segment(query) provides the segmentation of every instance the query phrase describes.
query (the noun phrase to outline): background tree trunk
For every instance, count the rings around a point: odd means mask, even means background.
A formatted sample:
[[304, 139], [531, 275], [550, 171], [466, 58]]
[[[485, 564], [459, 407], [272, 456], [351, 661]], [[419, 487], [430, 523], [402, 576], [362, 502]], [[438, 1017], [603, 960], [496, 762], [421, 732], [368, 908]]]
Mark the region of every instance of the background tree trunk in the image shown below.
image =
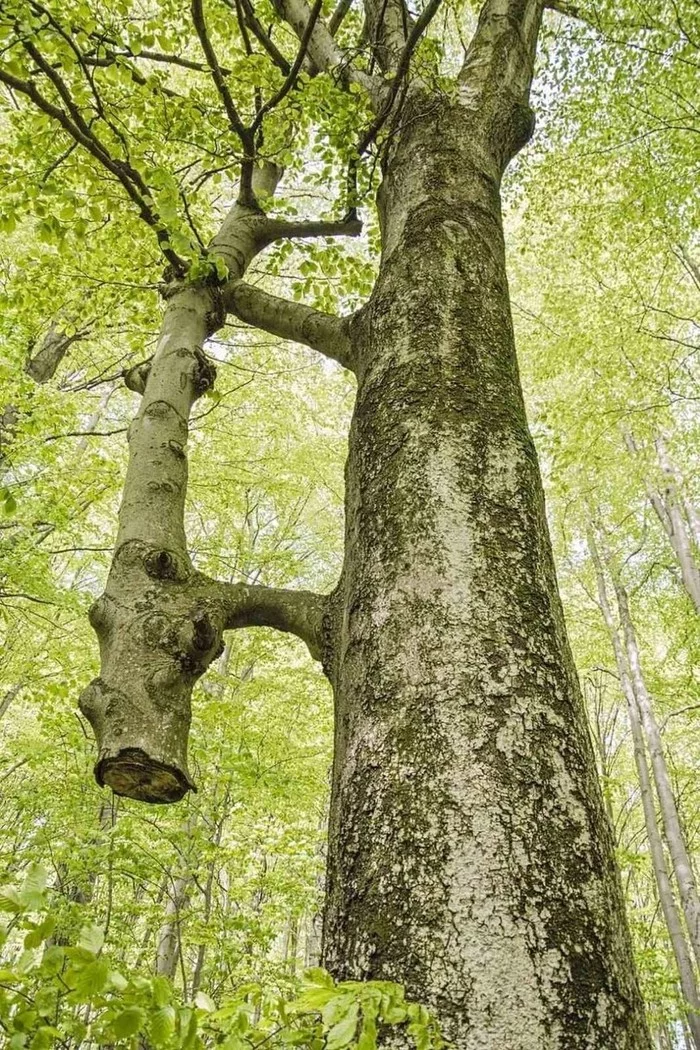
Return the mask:
[[616, 595], [624, 641], [629, 675], [647, 741], [664, 830], [680, 895], [682, 906], [690, 941], [696, 961], [700, 966], [700, 899], [690, 857], [682, 827], [665, 755], [661, 735], [643, 673], [638, 643], [631, 615], [628, 595], [620, 575], [609, 554], [603, 552]]
[[[677, 561], [683, 585], [696, 611], [700, 614], [700, 572], [693, 547], [697, 544], [700, 531], [697, 513], [691, 502], [682, 496], [680, 487], [682, 482], [672, 461], [662, 437], [656, 437], [655, 445], [658, 464], [664, 477], [664, 490], [659, 489], [649, 477], [645, 476], [645, 486], [649, 500], [666, 534]], [[639, 451], [632, 435], [627, 432], [624, 436], [629, 451], [635, 454]]]
[[657, 824], [654, 794], [650, 776], [639, 708], [630, 675], [628, 662], [614, 619], [607, 592], [603, 566], [592, 532], [589, 536], [589, 548], [595, 569], [599, 603], [612, 645], [619, 674], [621, 687], [627, 702], [634, 757], [639, 783], [646, 831], [659, 898], [678, 970], [682, 994], [687, 1005], [686, 1015], [695, 1048], [700, 1050], [700, 1004], [692, 959], [667, 868], [662, 838]]

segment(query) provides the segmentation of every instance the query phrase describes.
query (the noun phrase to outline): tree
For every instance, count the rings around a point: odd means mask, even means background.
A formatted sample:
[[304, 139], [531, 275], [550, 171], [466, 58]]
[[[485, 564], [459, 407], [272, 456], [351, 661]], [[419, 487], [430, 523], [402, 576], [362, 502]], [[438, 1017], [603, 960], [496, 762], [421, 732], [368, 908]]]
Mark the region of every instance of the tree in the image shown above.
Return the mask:
[[[323, 955], [337, 977], [396, 979], [437, 1011], [447, 1037], [461, 1046], [649, 1046], [632, 964], [613, 850], [556, 586], [537, 461], [522, 401], [510, 313], [500, 199], [502, 174], [533, 132], [530, 96], [542, 0], [485, 0], [459, 72], [448, 75], [439, 47], [423, 36], [439, 2], [413, 17], [400, 0], [367, 3], [363, 28], [350, 16], [342, 45], [333, 38], [347, 5], [328, 24], [302, 0], [277, 0], [273, 30], [249, 2], [207, 6], [193, 0], [190, 21], [177, 6], [163, 5], [162, 51], [153, 50], [160, 24], [132, 31], [134, 14], [125, 0], [94, 9], [82, 2], [57, 9], [31, 1], [3, 9], [9, 51], [0, 76], [21, 112], [29, 105], [40, 136], [61, 139], [56, 171], [76, 162], [80, 177], [126, 196], [167, 260], [162, 326], [154, 354], [124, 376], [142, 401], [128, 432], [129, 459], [109, 580], [89, 617], [100, 642], [101, 672], [80, 698], [98, 741], [97, 779], [120, 794], [153, 802], [178, 800], [193, 786], [186, 758], [192, 686], [220, 653], [226, 630], [264, 625], [297, 634], [321, 663], [335, 691], [336, 729]], [[346, 473], [345, 557], [340, 580], [329, 595], [218, 581], [193, 567], [185, 536], [188, 422], [196, 400], [212, 391], [216, 372], [206, 348], [229, 316], [313, 348], [356, 374], [357, 390]], [[358, 236], [357, 206], [370, 190], [371, 167], [362, 158], [373, 147], [379, 159], [379, 270], [369, 300], [344, 318], [276, 296], [242, 279], [261, 252], [304, 237]], [[303, 163], [314, 123], [329, 136], [330, 176], [342, 161], [347, 189], [342, 221], [298, 220], [273, 203], [283, 172]], [[203, 204], [178, 181], [212, 144], [208, 122], [227, 143], [209, 154], [238, 176], [238, 198], [207, 242], [197, 230]], [[75, 188], [61, 213], [44, 215], [43, 235], [57, 239], [82, 203]], [[178, 40], [198, 41], [199, 57], [164, 51]], [[233, 93], [243, 54], [254, 72]], [[153, 62], [173, 71], [170, 80], [143, 72]], [[290, 58], [288, 25], [301, 41]]]
[[[662, 837], [657, 824], [655, 798], [647, 757], [647, 745], [658, 766], [659, 735], [646, 692], [642, 685], [642, 703], [637, 696], [641, 676], [636, 640], [630, 618], [626, 591], [619, 577], [613, 577], [626, 645], [622, 644], [607, 591], [604, 567], [593, 532], [588, 537], [589, 552], [594, 565], [599, 606], [609, 634], [622, 689], [627, 703], [635, 764], [639, 781], [645, 825], [660, 902], [673, 948], [683, 995], [688, 1005], [687, 1020], [695, 1047], [700, 1046], [700, 1018], [697, 1011], [700, 1006], [691, 954], [675, 899], [666, 861]], [[674, 839], [673, 831], [682, 838], [678, 816], [672, 794], [668, 789], [668, 774], [664, 757], [661, 751], [662, 776], [656, 779], [664, 825], [682, 901], [687, 888], [683, 878], [694, 880], [685, 844]], [[650, 722], [656, 729], [656, 740], [645, 746], [644, 727]], [[685, 858], [686, 868], [676, 863], [678, 852]], [[686, 918], [692, 945], [694, 928]], [[669, 822], [666, 812], [670, 803], [674, 811]], [[683, 908], [693, 921], [692, 906]], [[635, 654], [635, 663], [631, 662], [631, 654]]]

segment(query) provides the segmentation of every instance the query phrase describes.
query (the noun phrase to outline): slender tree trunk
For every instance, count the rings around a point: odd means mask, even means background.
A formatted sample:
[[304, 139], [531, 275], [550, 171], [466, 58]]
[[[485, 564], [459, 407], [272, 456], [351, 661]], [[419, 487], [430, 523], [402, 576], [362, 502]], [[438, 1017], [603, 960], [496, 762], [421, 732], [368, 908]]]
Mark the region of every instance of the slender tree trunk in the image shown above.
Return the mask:
[[24, 684], [23, 682], [19, 682], [6, 691], [0, 700], [0, 720], [4, 717], [13, 701], [14, 701], [21, 691]]
[[159, 932], [156, 953], [155, 970], [157, 974], [173, 979], [176, 972], [180, 956], [180, 944], [181, 940], [180, 929], [182, 915], [186, 908], [192, 883], [192, 875], [188, 872], [184, 872], [170, 880], [170, 885], [167, 891], [167, 896], [164, 920]]
[[[646, 490], [650, 502], [666, 534], [677, 561], [683, 585], [696, 611], [700, 614], [700, 571], [693, 546], [700, 541], [700, 524], [697, 513], [691, 503], [680, 495], [678, 474], [668, 454], [663, 438], [658, 437], [655, 442], [658, 463], [664, 476], [664, 488], [660, 491], [649, 478], [645, 479]], [[635, 454], [638, 450], [632, 435], [625, 433], [627, 448]]]
[[700, 966], [700, 899], [692, 866], [681, 824], [663, 747], [661, 735], [643, 674], [636, 634], [631, 616], [627, 591], [616, 568], [606, 558], [615, 591], [619, 610], [631, 683], [637, 702], [649, 750], [665, 835], [667, 841], [691, 944], [696, 961]]
[[629, 670], [628, 660], [615, 623], [607, 592], [603, 567], [592, 532], [589, 536], [589, 548], [595, 569], [599, 603], [612, 645], [621, 685], [627, 704], [636, 770], [638, 776], [646, 831], [659, 900], [668, 931], [679, 975], [681, 989], [686, 1005], [686, 1016], [695, 1049], [700, 1050], [700, 1003], [692, 960], [667, 868], [663, 844], [656, 817], [654, 794], [650, 776], [639, 709]]
[[539, 470], [525, 415], [513, 340], [499, 194], [502, 170], [533, 129], [527, 98], [540, 5], [487, 2], [462, 72], [459, 100], [438, 96], [416, 84], [409, 91], [385, 161], [379, 201], [383, 248], [379, 277], [369, 304], [351, 330], [358, 383], [347, 464], [345, 562], [329, 625], [334, 642], [327, 669], [334, 687], [337, 714], [323, 954], [326, 965], [340, 978], [392, 978], [437, 1010], [447, 1038], [462, 1050], [583, 1050], [584, 1046], [642, 1050], [650, 1045], [632, 965], [621, 892], [583, 705], [565, 633], [546, 523]]
[[[267, 625], [293, 631], [305, 639], [314, 655], [318, 652], [322, 599], [316, 595], [219, 582], [195, 571], [188, 553], [184, 525], [187, 467], [188, 420], [195, 400], [211, 387], [216, 373], [203, 348], [206, 339], [224, 323], [226, 312], [223, 293], [214, 282], [181, 283], [170, 288], [157, 348], [148, 369], [134, 368], [126, 384], [143, 395], [139, 411], [128, 429], [129, 456], [114, 554], [104, 594], [90, 607], [90, 621], [100, 643], [101, 674], [82, 692], [79, 703], [95, 734], [99, 752], [94, 775], [118, 794], [152, 802], [175, 802], [194, 787], [186, 767], [192, 686], [223, 649], [222, 632], [233, 627]], [[234, 205], [210, 247], [226, 263], [235, 288], [253, 257], [274, 241], [289, 236], [290, 223], [270, 221], [257, 205]], [[307, 332], [330, 327], [337, 346], [343, 347], [343, 330], [339, 320], [304, 309], [299, 340], [315, 341]], [[255, 172], [260, 191], [273, 192], [280, 173], [271, 164]], [[274, 297], [265, 298], [272, 317], [281, 311]], [[343, 224], [331, 224], [328, 232], [345, 231]], [[309, 224], [315, 235], [328, 224]]]
[[[170, 875], [166, 889], [166, 901], [164, 919], [159, 931], [156, 949], [155, 969], [156, 973], [173, 979], [181, 956], [181, 927], [182, 917], [189, 903], [190, 893], [194, 881], [189, 857], [185, 853], [181, 859], [181, 870], [174, 876]], [[190, 815], [184, 827], [186, 837], [191, 836], [196, 827], [196, 815]]]
[[[226, 787], [221, 807], [220, 816], [216, 822], [212, 841], [214, 848], [208, 868], [204, 893], [202, 923], [205, 929], [210, 921], [214, 900], [214, 882], [218, 858], [217, 854], [220, 846], [227, 814], [231, 787], [231, 779]], [[201, 986], [202, 977], [206, 953], [206, 942], [202, 941], [198, 946], [191, 984], [191, 992], [193, 997]], [[227, 667], [230, 657], [230, 646], [228, 646], [224, 658], [224, 666]]]
[[671, 459], [663, 436], [659, 435], [655, 441], [655, 446], [658, 462], [674, 497], [682, 508], [685, 515], [690, 532], [691, 541], [700, 549], [700, 515], [691, 500], [686, 497], [684, 481], [678, 469]]
[[[600, 775], [602, 782], [604, 806], [611, 828], [615, 827], [615, 816], [613, 808], [610, 786], [614, 757], [610, 756], [607, 742], [608, 728], [604, 723], [603, 706], [603, 689], [599, 683], [593, 686], [594, 695], [593, 704], [586, 704], [589, 711], [593, 706], [594, 716], [592, 720], [593, 738], [594, 747], [598, 757]], [[613, 713], [612, 725], [613, 729], [617, 719], [617, 707]], [[584, 688], [584, 701], [588, 700]]]

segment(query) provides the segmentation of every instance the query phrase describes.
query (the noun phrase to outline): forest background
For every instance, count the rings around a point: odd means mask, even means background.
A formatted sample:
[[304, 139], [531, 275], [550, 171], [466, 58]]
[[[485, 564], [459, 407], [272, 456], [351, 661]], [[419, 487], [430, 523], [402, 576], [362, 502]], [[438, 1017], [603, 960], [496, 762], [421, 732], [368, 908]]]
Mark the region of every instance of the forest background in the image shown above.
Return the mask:
[[[125, 433], [136, 403], [122, 375], [151, 352], [159, 328], [158, 262], [149, 232], [40, 115], [33, 115], [5, 89], [0, 170], [0, 413], [2, 421], [0, 456], [0, 882], [23, 888], [3, 891], [9, 930], [0, 965], [0, 1017], [11, 1046], [76, 1045], [102, 1010], [111, 1043], [131, 1040], [157, 1012], [152, 1043], [182, 1045], [203, 1025], [286, 1023], [277, 999], [296, 995], [301, 972], [317, 963], [332, 722], [330, 690], [301, 643], [263, 629], [230, 635], [225, 651], [196, 689], [190, 759], [199, 792], [175, 807], [146, 808], [98, 789], [92, 778], [94, 742], [75, 701], [98, 664], [86, 610], [104, 587], [126, 459]], [[698, 218], [700, 18], [695, 0], [649, 3], [627, 0], [547, 13], [534, 92], [536, 137], [506, 176], [506, 233], [512, 296], [529, 417], [543, 469], [559, 579], [620, 863], [642, 989], [658, 1047], [692, 1046], [693, 955], [699, 932], [683, 925], [688, 903], [677, 861], [682, 846], [695, 864], [700, 848], [700, 515], [698, 380], [700, 269]], [[228, 325], [208, 347], [218, 366], [218, 384], [196, 407], [191, 439], [187, 526], [196, 566], [220, 578], [326, 591], [338, 576], [342, 554], [342, 476], [353, 387], [350, 374], [296, 344], [284, 343], [240, 325]], [[329, 241], [276, 245], [265, 262], [283, 291], [320, 309], [348, 312], [363, 304], [374, 278], [376, 234], [371, 163], [360, 203], [365, 233], [348, 247]], [[284, 200], [289, 213], [328, 214], [335, 204], [329, 187], [344, 95], [318, 91], [321, 130], [304, 163], [285, 174]], [[119, 0], [133, 60], [164, 91], [184, 86], [179, 67], [137, 58], [145, 50], [198, 57], [196, 41], [178, 41], [173, 4], [156, 19]], [[234, 187], [206, 141], [212, 160], [179, 173], [202, 193], [202, 212], [190, 217], [206, 235], [207, 207], [229, 205]], [[443, 5], [422, 47], [441, 39], [448, 66], [471, 16], [457, 3]], [[55, 979], [56, 958], [82, 937], [71, 963], [77, 976], [63, 989]], [[126, 90], [131, 66], [114, 65], [114, 90]], [[242, 76], [255, 77], [250, 57], [233, 55]], [[163, 173], [162, 202], [179, 191]], [[346, 1046], [356, 1031], [346, 1027], [331, 1045]], [[663, 908], [663, 869], [673, 906]]]

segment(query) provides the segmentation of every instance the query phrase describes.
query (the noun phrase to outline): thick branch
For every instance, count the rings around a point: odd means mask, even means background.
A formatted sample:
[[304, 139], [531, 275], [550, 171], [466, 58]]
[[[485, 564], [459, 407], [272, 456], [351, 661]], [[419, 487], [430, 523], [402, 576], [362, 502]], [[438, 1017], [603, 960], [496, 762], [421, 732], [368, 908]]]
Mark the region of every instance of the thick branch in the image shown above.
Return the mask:
[[570, 4], [562, 0], [546, 0], [544, 7], [566, 16], [576, 19], [585, 19], [577, 5]]
[[390, 114], [399, 90], [407, 75], [412, 55], [417, 45], [424, 34], [440, 6], [442, 0], [430, 0], [426, 6], [412, 28], [397, 62], [395, 75], [392, 81], [389, 92], [384, 101], [376, 119], [357, 145], [357, 151], [360, 156], [365, 152], [383, 126]]
[[266, 114], [276, 107], [296, 85], [297, 78], [307, 53], [310, 39], [320, 14], [323, 0], [316, 0], [305, 30], [301, 38], [300, 45], [296, 58], [282, 87], [266, 102], [260, 108], [257, 113], [251, 129], [254, 134], [260, 126]]
[[365, 33], [369, 40], [372, 55], [370, 69], [376, 60], [380, 68], [385, 75], [396, 70], [408, 36], [409, 18], [404, 0], [365, 0], [364, 4], [366, 16]]
[[461, 99], [464, 105], [475, 110], [486, 133], [498, 152], [503, 166], [528, 140], [533, 130], [534, 120], [529, 104], [530, 87], [532, 82], [537, 41], [543, 8], [543, 0], [486, 0], [480, 14], [477, 29], [469, 46], [459, 78]]
[[[365, 91], [375, 107], [383, 94], [382, 81], [352, 67], [343, 52], [336, 44], [326, 24], [319, 17], [308, 40], [308, 54], [315, 67], [322, 71], [332, 73], [344, 84], [355, 83]], [[274, 5], [277, 12], [291, 27], [302, 41], [311, 18], [311, 11], [305, 0], [274, 0]]]
[[353, 370], [351, 342], [347, 330], [347, 319], [324, 313], [299, 303], [277, 297], [241, 281], [231, 285], [224, 295], [226, 309], [244, 322], [278, 337], [303, 344], [338, 362], [347, 369]]
[[352, 0], [339, 0], [328, 21], [328, 28], [331, 36], [335, 37], [337, 33], [352, 5]]
[[343, 236], [356, 237], [360, 235], [362, 230], [362, 222], [353, 216], [339, 221], [327, 221], [321, 220], [299, 221], [280, 219], [270, 219], [266, 224], [265, 229], [268, 243], [284, 239], [298, 239]]
[[327, 601], [326, 597], [312, 592], [217, 582], [215, 586], [224, 607], [224, 630], [258, 626], [268, 627], [294, 634], [305, 642], [313, 658], [321, 661], [323, 649], [323, 617]]
[[25, 371], [37, 384], [46, 384], [54, 375], [71, 346], [75, 343], [86, 338], [90, 331], [89, 327], [70, 335], [68, 335], [53, 323], [35, 354], [30, 354], [25, 365]]

